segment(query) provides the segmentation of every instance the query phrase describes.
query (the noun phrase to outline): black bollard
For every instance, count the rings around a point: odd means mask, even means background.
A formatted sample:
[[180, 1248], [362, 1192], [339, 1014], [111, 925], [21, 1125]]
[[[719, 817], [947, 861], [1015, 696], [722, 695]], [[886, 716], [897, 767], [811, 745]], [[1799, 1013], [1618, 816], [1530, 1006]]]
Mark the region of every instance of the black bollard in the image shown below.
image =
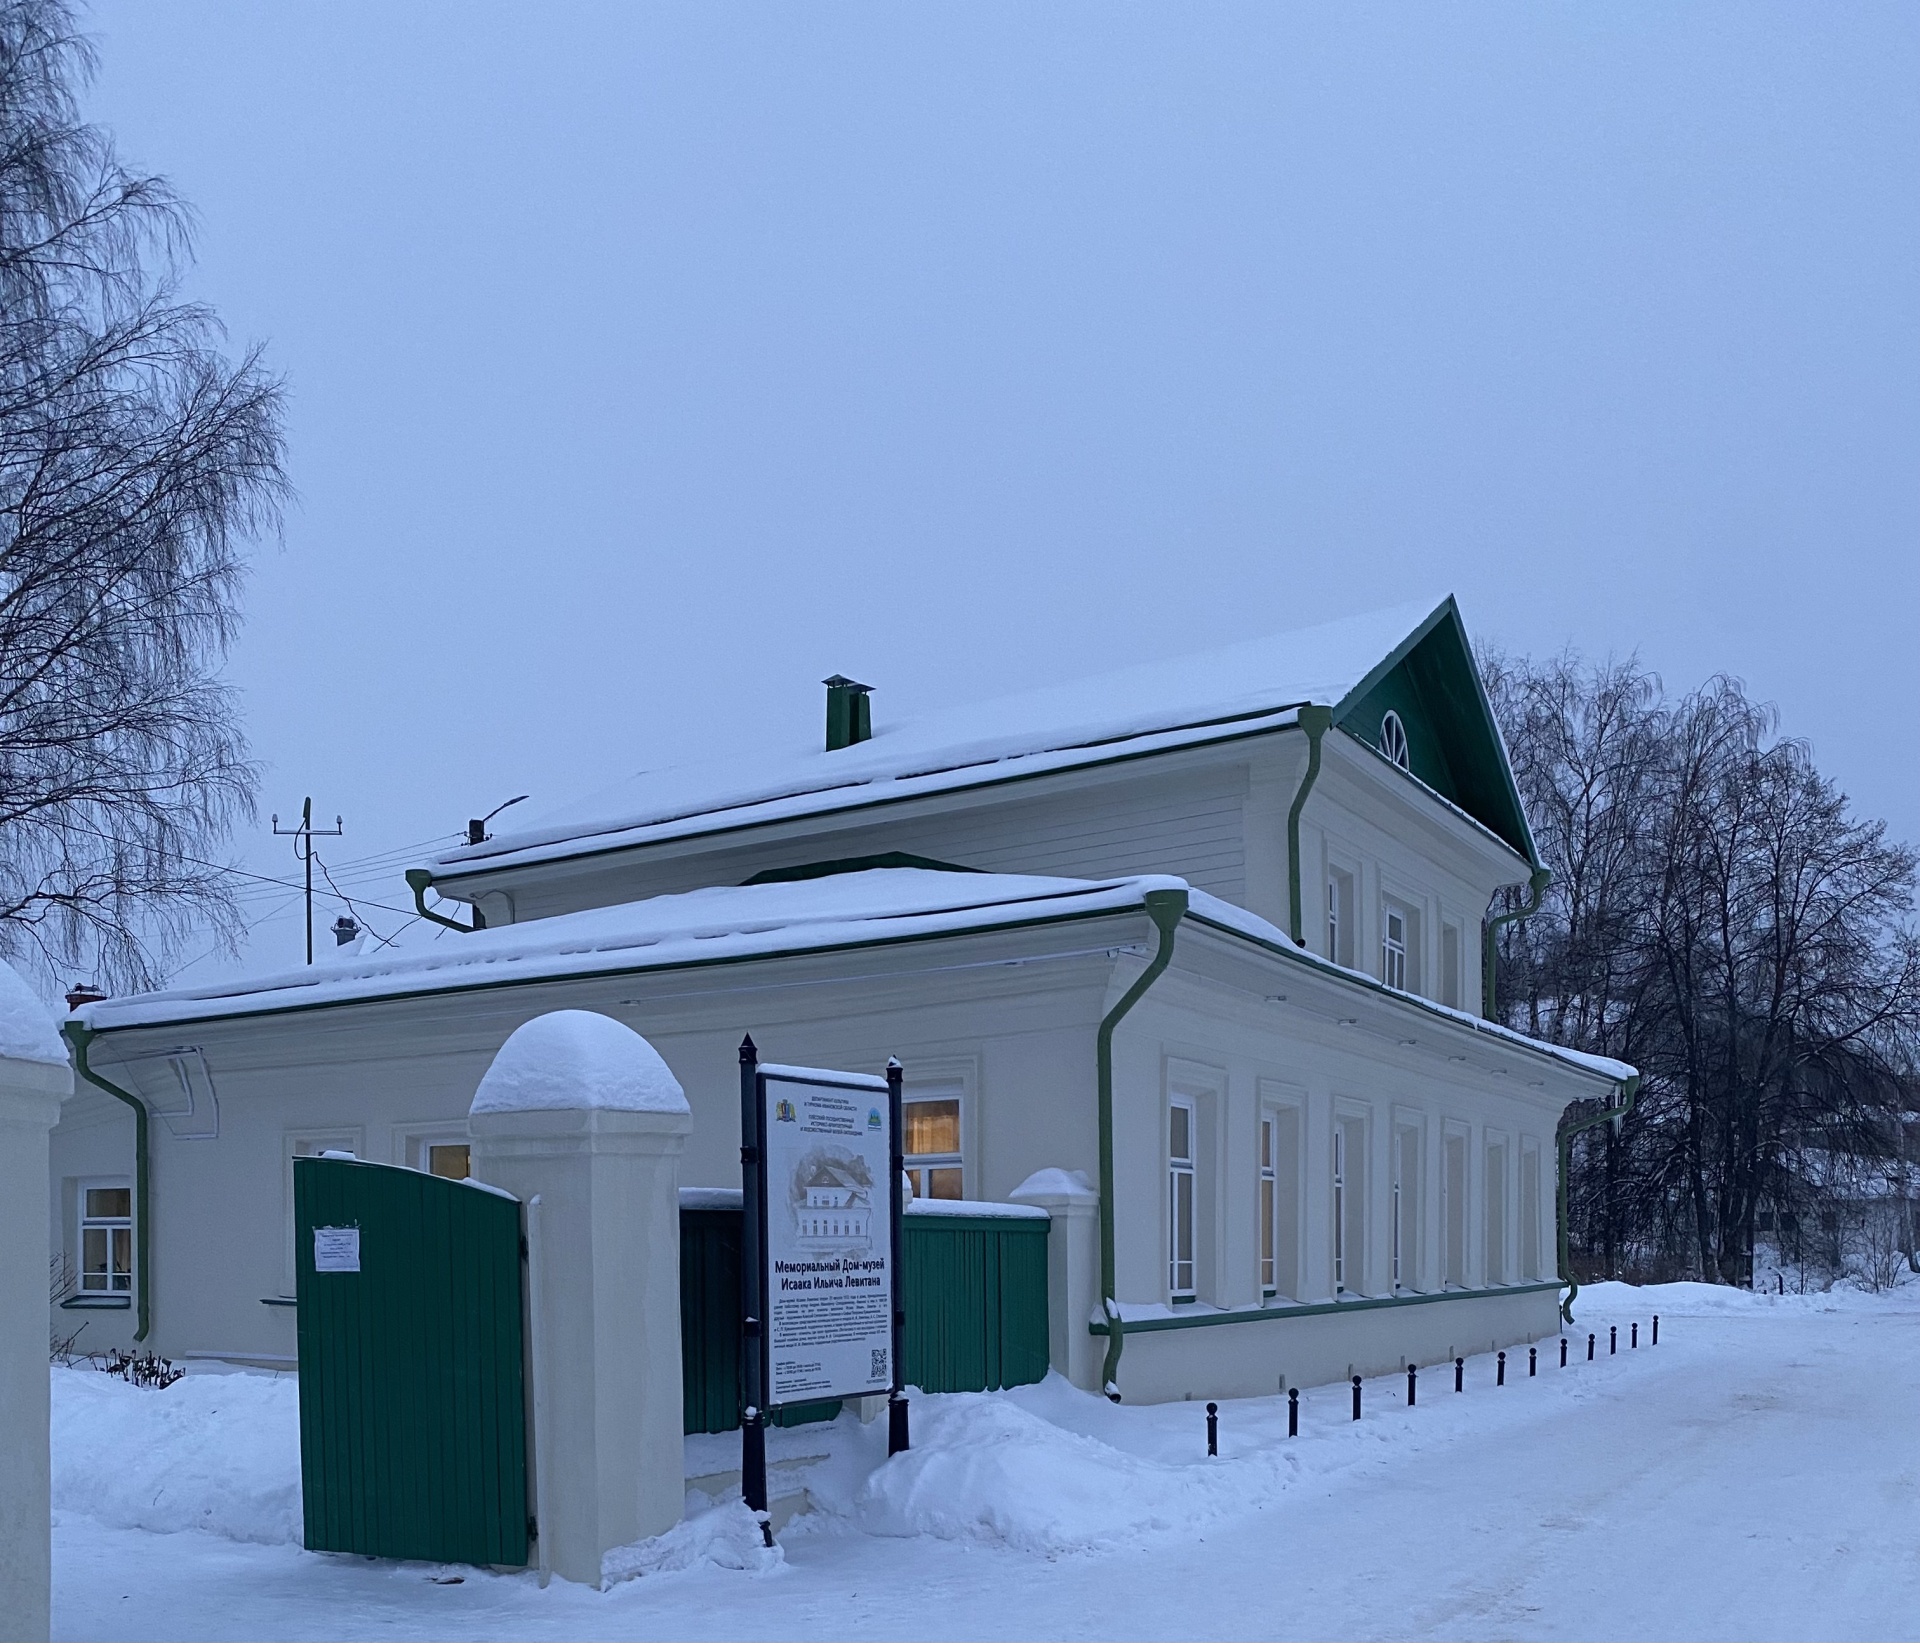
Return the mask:
[[1630, 1348], [1637, 1348], [1637, 1321], [1633, 1321], [1630, 1326]]
[[1502, 1387], [1505, 1383], [1506, 1361], [1506, 1354], [1503, 1349], [1497, 1355], [1497, 1366], [1496, 1385]]
[[1610, 1355], [1614, 1355], [1617, 1351], [1617, 1326], [1610, 1326], [1609, 1333], [1609, 1339], [1610, 1343], [1609, 1348]]
[[1563, 1335], [1559, 1342], [1559, 1367], [1563, 1368], [1567, 1365], [1568, 1340]]
[[1537, 1371], [1537, 1348], [1529, 1346], [1529, 1366], [1528, 1370], [1529, 1378], [1535, 1378]]
[[1657, 1314], [1652, 1317], [1651, 1345], [1658, 1345], [1659, 1329], [1659, 1318]]
[[1361, 1377], [1354, 1375], [1351, 1382], [1352, 1388], [1352, 1421], [1359, 1421], [1361, 1417], [1362, 1386]]
[[1596, 1336], [1590, 1331], [1587, 1344], [1587, 1360], [1591, 1362], [1594, 1360]]
[[1288, 1394], [1288, 1434], [1290, 1438], [1298, 1435], [1299, 1393], [1297, 1388], [1291, 1388]]
[[1206, 1407], [1207, 1453], [1211, 1458], [1217, 1456], [1218, 1414], [1216, 1402], [1209, 1402]]
[[1407, 1404], [1409, 1408], [1417, 1406], [1417, 1394], [1416, 1366], [1410, 1361], [1407, 1366]]
[[1456, 1394], [1463, 1391], [1464, 1361], [1463, 1357], [1456, 1357], [1454, 1364], [1455, 1373], [1454, 1377]]

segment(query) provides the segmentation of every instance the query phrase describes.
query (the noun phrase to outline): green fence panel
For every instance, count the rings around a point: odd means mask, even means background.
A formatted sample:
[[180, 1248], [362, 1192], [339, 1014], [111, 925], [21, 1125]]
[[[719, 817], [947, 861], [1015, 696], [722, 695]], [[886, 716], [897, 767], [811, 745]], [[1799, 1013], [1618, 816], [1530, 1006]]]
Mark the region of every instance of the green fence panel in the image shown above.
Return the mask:
[[984, 1391], [1038, 1382], [1048, 1370], [1047, 1242], [1050, 1226], [1047, 1218], [908, 1214], [903, 1237], [903, 1285], [907, 1312], [906, 1365], [908, 1380], [928, 1392]]
[[[526, 1565], [529, 1535], [521, 1205], [503, 1193], [410, 1170], [348, 1160], [300, 1158], [294, 1162], [302, 1483], [307, 1548], [399, 1558], [519, 1567]], [[315, 1271], [314, 1228], [358, 1228], [359, 1271]]]
[[[740, 1281], [743, 1217], [740, 1208], [698, 1208], [687, 1206], [681, 1208], [681, 1303], [684, 1430], [689, 1433], [719, 1433], [738, 1429], [742, 1397], [740, 1346]], [[838, 1399], [789, 1407], [772, 1413], [768, 1424], [785, 1427], [831, 1420], [841, 1411]]]

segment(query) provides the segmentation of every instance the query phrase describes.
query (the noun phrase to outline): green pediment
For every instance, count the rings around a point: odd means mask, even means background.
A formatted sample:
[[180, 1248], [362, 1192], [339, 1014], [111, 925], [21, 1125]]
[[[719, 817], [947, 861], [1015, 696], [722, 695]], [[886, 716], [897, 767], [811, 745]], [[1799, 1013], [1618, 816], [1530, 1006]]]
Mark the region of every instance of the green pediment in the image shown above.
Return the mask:
[[1382, 731], [1389, 713], [1397, 715], [1405, 734], [1409, 767], [1415, 777], [1494, 833], [1532, 863], [1538, 861], [1508, 759], [1454, 601], [1451, 597], [1333, 708], [1335, 726], [1385, 756]]

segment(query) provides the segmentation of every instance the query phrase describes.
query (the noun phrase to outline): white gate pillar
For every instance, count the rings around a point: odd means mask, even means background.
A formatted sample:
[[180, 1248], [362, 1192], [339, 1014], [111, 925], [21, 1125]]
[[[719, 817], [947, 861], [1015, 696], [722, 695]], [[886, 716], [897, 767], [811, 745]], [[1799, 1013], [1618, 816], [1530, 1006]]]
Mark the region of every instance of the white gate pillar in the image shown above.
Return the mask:
[[476, 1092], [470, 1114], [476, 1179], [512, 1192], [529, 1206], [535, 1487], [542, 1565], [572, 1580], [599, 1586], [606, 1552], [669, 1529], [683, 1514], [684, 1472], [679, 1275], [678, 1166], [692, 1117], [679, 1084], [647, 1040], [613, 1019], [584, 1011], [558, 1011], [526, 1023], [506, 1041]]
[[1048, 1241], [1048, 1300], [1051, 1367], [1083, 1390], [1099, 1390], [1106, 1338], [1091, 1335], [1088, 1327], [1100, 1304], [1098, 1220], [1099, 1198], [1082, 1173], [1050, 1168], [1036, 1172], [1008, 1195], [1010, 1201], [1045, 1208], [1050, 1218]]
[[32, 1641], [47, 1639], [50, 1625], [49, 1270], [50, 1265], [49, 1136], [73, 1082], [65, 1051], [44, 1006], [10, 967], [0, 961], [0, 1458], [0, 1632]]

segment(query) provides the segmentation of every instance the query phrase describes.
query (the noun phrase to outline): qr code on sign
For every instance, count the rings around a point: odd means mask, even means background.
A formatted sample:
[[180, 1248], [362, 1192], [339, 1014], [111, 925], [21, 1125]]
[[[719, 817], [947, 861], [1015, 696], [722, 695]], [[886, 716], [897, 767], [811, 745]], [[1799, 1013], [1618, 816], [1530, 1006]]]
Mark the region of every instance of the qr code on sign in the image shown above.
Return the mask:
[[884, 1349], [871, 1349], [871, 1359], [870, 1380], [886, 1380], [888, 1376], [888, 1351]]

